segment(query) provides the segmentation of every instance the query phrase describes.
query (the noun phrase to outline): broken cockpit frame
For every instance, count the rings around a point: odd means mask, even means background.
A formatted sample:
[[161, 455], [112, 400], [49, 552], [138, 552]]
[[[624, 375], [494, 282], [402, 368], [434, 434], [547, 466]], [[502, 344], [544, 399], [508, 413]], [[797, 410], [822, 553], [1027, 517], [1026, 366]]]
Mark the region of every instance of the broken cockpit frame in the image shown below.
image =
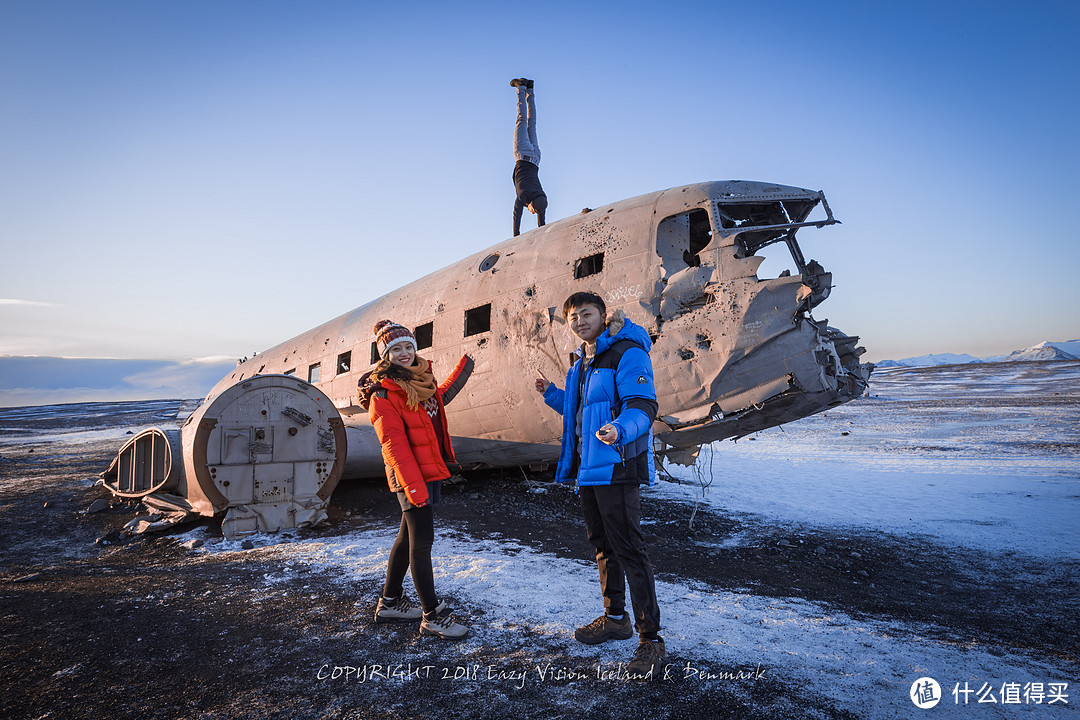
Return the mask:
[[[820, 264], [813, 260], [806, 262], [795, 237], [797, 231], [806, 226], [819, 228], [840, 223], [834, 216], [823, 193], [818, 192], [817, 199], [800, 199], [757, 204], [727, 203], [717, 202], [717, 213], [724, 230], [741, 230], [736, 236], [736, 243], [740, 257], [749, 257], [757, 254], [767, 246], [783, 242], [789, 251], [804, 285], [813, 291], [807, 300], [806, 310], [811, 309], [827, 298], [831, 289], [831, 273], [826, 273]], [[827, 216], [825, 220], [805, 221], [819, 201]]]
[[[656, 429], [657, 453], [675, 462], [692, 462], [701, 444], [741, 436], [798, 419], [862, 395], [873, 365], [858, 363], [864, 350], [856, 345], [859, 340], [812, 318], [811, 311], [829, 297], [833, 277], [815, 260], [806, 260], [795, 236], [802, 227], [822, 228], [839, 223], [821, 192], [761, 183], [727, 182], [691, 186], [705, 190], [709, 198], [698, 207], [666, 217], [657, 224], [657, 250], [661, 263], [654, 363], [682, 400], [684, 406], [659, 418], [667, 429]], [[784, 246], [790, 261], [766, 250]], [[687, 361], [693, 361], [693, 380], [683, 378]], [[779, 258], [786, 266], [779, 272], [773, 267]]]

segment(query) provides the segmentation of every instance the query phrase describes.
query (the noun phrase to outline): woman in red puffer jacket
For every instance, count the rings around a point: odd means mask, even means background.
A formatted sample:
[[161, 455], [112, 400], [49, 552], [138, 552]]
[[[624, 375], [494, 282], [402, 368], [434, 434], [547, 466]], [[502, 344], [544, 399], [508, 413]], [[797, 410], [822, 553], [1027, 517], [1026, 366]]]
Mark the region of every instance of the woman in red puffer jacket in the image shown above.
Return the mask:
[[[389, 556], [385, 586], [376, 611], [376, 622], [421, 621], [420, 633], [448, 639], [458, 639], [467, 635], [467, 628], [455, 622], [445, 602], [439, 602], [435, 593], [431, 557], [434, 529], [432, 505], [440, 501], [442, 481], [450, 476], [447, 464], [455, 461], [444, 408], [465, 383], [472, 370], [472, 359], [464, 355], [444, 384], [436, 384], [430, 362], [416, 355], [415, 338], [410, 330], [384, 319], [375, 325], [376, 343], [382, 358], [373, 371], [360, 378], [359, 403], [369, 410], [370, 419], [380, 441], [389, 487], [397, 496], [402, 512], [401, 525]], [[410, 568], [422, 610], [415, 608], [405, 596], [402, 585], [405, 574]]]

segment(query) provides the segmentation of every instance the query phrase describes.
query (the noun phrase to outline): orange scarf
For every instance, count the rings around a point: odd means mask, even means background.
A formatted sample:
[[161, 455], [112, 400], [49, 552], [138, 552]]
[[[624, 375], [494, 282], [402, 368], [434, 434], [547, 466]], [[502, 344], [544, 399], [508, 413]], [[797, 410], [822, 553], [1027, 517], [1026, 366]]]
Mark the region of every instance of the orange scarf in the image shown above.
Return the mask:
[[405, 391], [407, 398], [407, 407], [412, 410], [417, 410], [419, 406], [436, 393], [437, 385], [434, 376], [430, 369], [430, 364], [425, 360], [417, 356], [415, 365], [406, 369], [412, 373], [412, 380], [402, 380], [394, 378], [394, 382], [400, 386]]

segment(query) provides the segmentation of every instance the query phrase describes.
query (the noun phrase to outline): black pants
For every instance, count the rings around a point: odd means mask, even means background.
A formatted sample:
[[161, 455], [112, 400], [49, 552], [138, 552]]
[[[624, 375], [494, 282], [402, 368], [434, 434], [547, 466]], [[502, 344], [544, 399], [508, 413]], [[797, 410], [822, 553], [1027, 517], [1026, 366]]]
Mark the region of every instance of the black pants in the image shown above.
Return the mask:
[[387, 574], [383, 592], [384, 597], [394, 598], [401, 595], [403, 581], [406, 571], [411, 570], [413, 581], [422, 609], [429, 612], [434, 610], [438, 603], [434, 587], [431, 553], [434, 535], [433, 508], [430, 504], [423, 507], [412, 507], [403, 511], [399, 532], [390, 552], [387, 569]]
[[611, 486], [582, 486], [579, 490], [588, 537], [595, 549], [605, 610], [611, 614], [625, 610], [625, 590], [628, 582], [636, 629], [641, 636], [654, 636], [660, 629], [660, 614], [656, 594], [653, 572], [640, 526], [640, 490], [638, 485], [615, 485]]

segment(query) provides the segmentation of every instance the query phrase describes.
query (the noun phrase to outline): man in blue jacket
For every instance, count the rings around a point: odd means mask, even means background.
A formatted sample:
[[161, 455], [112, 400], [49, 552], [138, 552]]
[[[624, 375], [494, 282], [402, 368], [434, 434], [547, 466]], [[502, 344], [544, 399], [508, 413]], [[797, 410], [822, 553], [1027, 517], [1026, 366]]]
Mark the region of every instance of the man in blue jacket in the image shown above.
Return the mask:
[[650, 356], [651, 340], [645, 330], [616, 310], [609, 321], [604, 300], [596, 294], [581, 292], [570, 296], [563, 305], [563, 314], [572, 331], [583, 344], [567, 374], [565, 391], [542, 376], [536, 380], [536, 389], [544, 394], [545, 403], [563, 415], [562, 445], [556, 480], [577, 483], [588, 536], [595, 548], [605, 611], [599, 618], [575, 631], [575, 638], [586, 645], [631, 638], [633, 634], [631, 619], [626, 615], [625, 596], [627, 581], [639, 640], [633, 660], [627, 666], [628, 676], [652, 679], [660, 673], [667, 656], [660, 630], [660, 617], [652, 568], [640, 526], [640, 484], [654, 482], [651, 426], [658, 412]]

